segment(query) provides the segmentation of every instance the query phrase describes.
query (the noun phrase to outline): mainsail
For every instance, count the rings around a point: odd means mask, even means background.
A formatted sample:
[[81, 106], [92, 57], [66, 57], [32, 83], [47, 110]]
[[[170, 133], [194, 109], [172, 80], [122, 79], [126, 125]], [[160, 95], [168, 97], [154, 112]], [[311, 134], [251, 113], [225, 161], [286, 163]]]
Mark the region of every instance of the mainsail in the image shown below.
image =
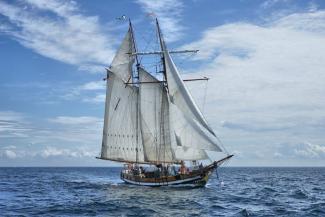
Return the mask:
[[104, 126], [101, 158], [104, 159], [127, 162], [146, 163], [176, 163], [182, 160], [200, 160], [209, 158], [206, 151], [222, 151], [218, 144], [217, 138], [193, 100], [183, 81], [180, 77], [179, 73], [166, 47], [158, 26], [158, 28], [162, 51], [162, 56], [164, 67], [164, 80], [160, 81], [145, 70], [137, 65], [138, 76], [134, 80], [132, 74], [132, 67], [134, 63], [136, 53], [133, 35], [132, 27], [130, 24], [130, 28], [123, 41], [108, 71]]
[[173, 152], [171, 145], [170, 135], [169, 116], [169, 107], [168, 103], [166, 87], [154, 77], [143, 69], [141, 67], [139, 70], [139, 82], [149, 82], [144, 85], [140, 85], [140, 97], [141, 125], [145, 159], [152, 162], [173, 162], [175, 158]]

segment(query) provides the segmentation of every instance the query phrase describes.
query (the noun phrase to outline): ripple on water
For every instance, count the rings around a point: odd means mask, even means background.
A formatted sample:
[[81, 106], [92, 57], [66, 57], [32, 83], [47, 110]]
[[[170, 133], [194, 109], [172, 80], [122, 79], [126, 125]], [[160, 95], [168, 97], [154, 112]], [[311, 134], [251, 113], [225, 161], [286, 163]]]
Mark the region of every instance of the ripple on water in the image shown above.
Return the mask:
[[[220, 180], [213, 174], [206, 188], [191, 189], [187, 188], [172, 188], [166, 187], [156, 188], [133, 186], [125, 184], [119, 180], [119, 168], [1, 168], [0, 173], [0, 207], [2, 215], [35, 216], [173, 216], [313, 216], [325, 216], [325, 194], [323, 186], [325, 186], [325, 168], [314, 168], [310, 170], [303, 168], [225, 168], [219, 171]], [[300, 176], [303, 171], [304, 177]], [[223, 185], [220, 184], [222, 179]]]

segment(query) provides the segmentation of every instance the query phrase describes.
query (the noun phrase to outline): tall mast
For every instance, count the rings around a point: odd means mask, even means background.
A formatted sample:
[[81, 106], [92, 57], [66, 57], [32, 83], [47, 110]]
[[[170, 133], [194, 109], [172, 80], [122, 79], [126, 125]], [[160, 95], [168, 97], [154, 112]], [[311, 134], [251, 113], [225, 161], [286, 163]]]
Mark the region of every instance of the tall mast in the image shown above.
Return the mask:
[[[139, 156], [139, 94], [137, 94], [136, 105], [136, 161], [138, 164]], [[137, 49], [134, 34], [132, 25], [131, 20], [130, 18], [129, 21], [129, 26], [130, 28], [133, 48], [135, 53], [137, 52]], [[139, 62], [138, 55], [135, 55], [136, 63], [136, 70], [137, 74], [132, 76], [134, 77], [133, 78], [137, 79], [138, 82], [139, 78], [139, 66], [140, 66]]]
[[159, 40], [162, 54], [161, 57], [162, 62], [163, 64], [163, 68], [164, 80], [167, 81], [166, 70], [166, 66], [165, 61], [164, 52], [166, 49], [165, 43], [160, 29], [159, 23], [157, 17], [156, 19], [156, 23], [158, 35]]
[[140, 65], [137, 53], [137, 48], [135, 39], [134, 34], [133, 27], [131, 21], [131, 19], [129, 19], [129, 27], [131, 32], [132, 42], [135, 55], [136, 63], [136, 65], [137, 75], [133, 77], [139, 78], [137, 77], [139, 77], [139, 67]]
[[[156, 19], [156, 23], [158, 35], [159, 40], [160, 44], [161, 52], [161, 59], [163, 67], [164, 82], [165, 81], [167, 81], [166, 68], [165, 55], [166, 47], [160, 28], [159, 23], [157, 17]], [[165, 160], [165, 156], [166, 148], [165, 143], [166, 145], [165, 130], [165, 124], [163, 116], [164, 115], [164, 111], [162, 109], [161, 116], [161, 120], [160, 135], [164, 135], [162, 137], [163, 141], [163, 145], [164, 149], [163, 150], [163, 160]], [[164, 103], [167, 103], [163, 101], [162, 102], [161, 107], [164, 108]], [[167, 92], [168, 90], [167, 86], [167, 82], [165, 82], [166, 87], [165, 85]], [[162, 144], [159, 144], [159, 148], [160, 146]]]

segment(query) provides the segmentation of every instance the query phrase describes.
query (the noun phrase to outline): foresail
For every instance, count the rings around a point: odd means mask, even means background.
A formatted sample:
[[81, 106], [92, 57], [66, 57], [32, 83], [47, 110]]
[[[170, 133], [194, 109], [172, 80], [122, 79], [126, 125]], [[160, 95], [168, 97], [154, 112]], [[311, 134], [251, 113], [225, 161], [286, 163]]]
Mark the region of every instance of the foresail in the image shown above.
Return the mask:
[[144, 151], [144, 156], [146, 161], [155, 162], [174, 162], [174, 155], [171, 146], [170, 136], [169, 121], [169, 109], [166, 89], [162, 83], [161, 83], [154, 77], [144, 70], [145, 69], [139, 68], [139, 76], [140, 82], [154, 82], [152, 83], [145, 83], [139, 87], [140, 99], [140, 118]]
[[125, 36], [123, 41], [112, 62], [110, 66], [110, 70], [116, 74], [114, 75], [116, 75], [125, 82], [131, 81], [132, 79], [132, 75], [131, 70], [132, 72], [132, 66], [134, 62], [134, 56], [130, 54], [134, 52], [134, 47], [132, 37], [132, 32], [130, 27], [128, 31]]
[[218, 145], [218, 141], [214, 133], [205, 120], [203, 116], [196, 105], [191, 96], [180, 77], [176, 67], [171, 58], [167, 50], [164, 51], [167, 81], [171, 105], [170, 107], [172, 115], [176, 117], [173, 119], [174, 129], [176, 134], [180, 139], [183, 146], [190, 148], [207, 150], [216, 151], [223, 151]]
[[218, 151], [222, 151], [217, 144], [217, 138], [213, 135], [208, 132], [202, 125], [195, 120], [188, 117], [174, 104], [170, 102], [170, 106], [171, 124], [173, 128], [175, 134], [177, 146], [191, 148], [198, 150], [203, 149], [201, 150]]
[[[103, 138], [101, 158], [119, 161], [139, 162], [143, 162], [144, 158], [141, 137], [138, 133], [137, 128], [137, 117], [136, 112], [138, 111], [137, 106], [138, 88], [123, 84], [125, 82], [113, 72], [108, 72], [107, 88], [105, 110], [105, 114]], [[138, 149], [138, 156], [136, 155], [137, 151]]]
[[164, 55], [166, 63], [166, 73], [168, 85], [169, 94], [172, 102], [173, 103], [178, 106], [178, 107], [183, 113], [192, 118], [196, 120], [212, 134], [214, 135], [213, 131], [208, 125], [202, 114], [195, 103], [186, 87], [185, 87], [184, 83], [180, 77], [177, 69], [168, 51], [166, 50], [165, 49]]

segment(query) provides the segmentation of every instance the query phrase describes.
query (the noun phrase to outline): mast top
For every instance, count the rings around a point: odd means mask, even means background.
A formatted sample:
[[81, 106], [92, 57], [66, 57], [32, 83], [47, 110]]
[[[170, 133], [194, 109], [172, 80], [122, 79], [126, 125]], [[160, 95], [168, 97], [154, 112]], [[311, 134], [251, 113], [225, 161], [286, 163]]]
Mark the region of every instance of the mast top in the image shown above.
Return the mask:
[[137, 67], [140, 65], [137, 53], [137, 48], [135, 39], [134, 34], [132, 23], [130, 17], [129, 20], [129, 27], [131, 32], [131, 36], [133, 45], [133, 48], [135, 53], [135, 57], [137, 65]]

